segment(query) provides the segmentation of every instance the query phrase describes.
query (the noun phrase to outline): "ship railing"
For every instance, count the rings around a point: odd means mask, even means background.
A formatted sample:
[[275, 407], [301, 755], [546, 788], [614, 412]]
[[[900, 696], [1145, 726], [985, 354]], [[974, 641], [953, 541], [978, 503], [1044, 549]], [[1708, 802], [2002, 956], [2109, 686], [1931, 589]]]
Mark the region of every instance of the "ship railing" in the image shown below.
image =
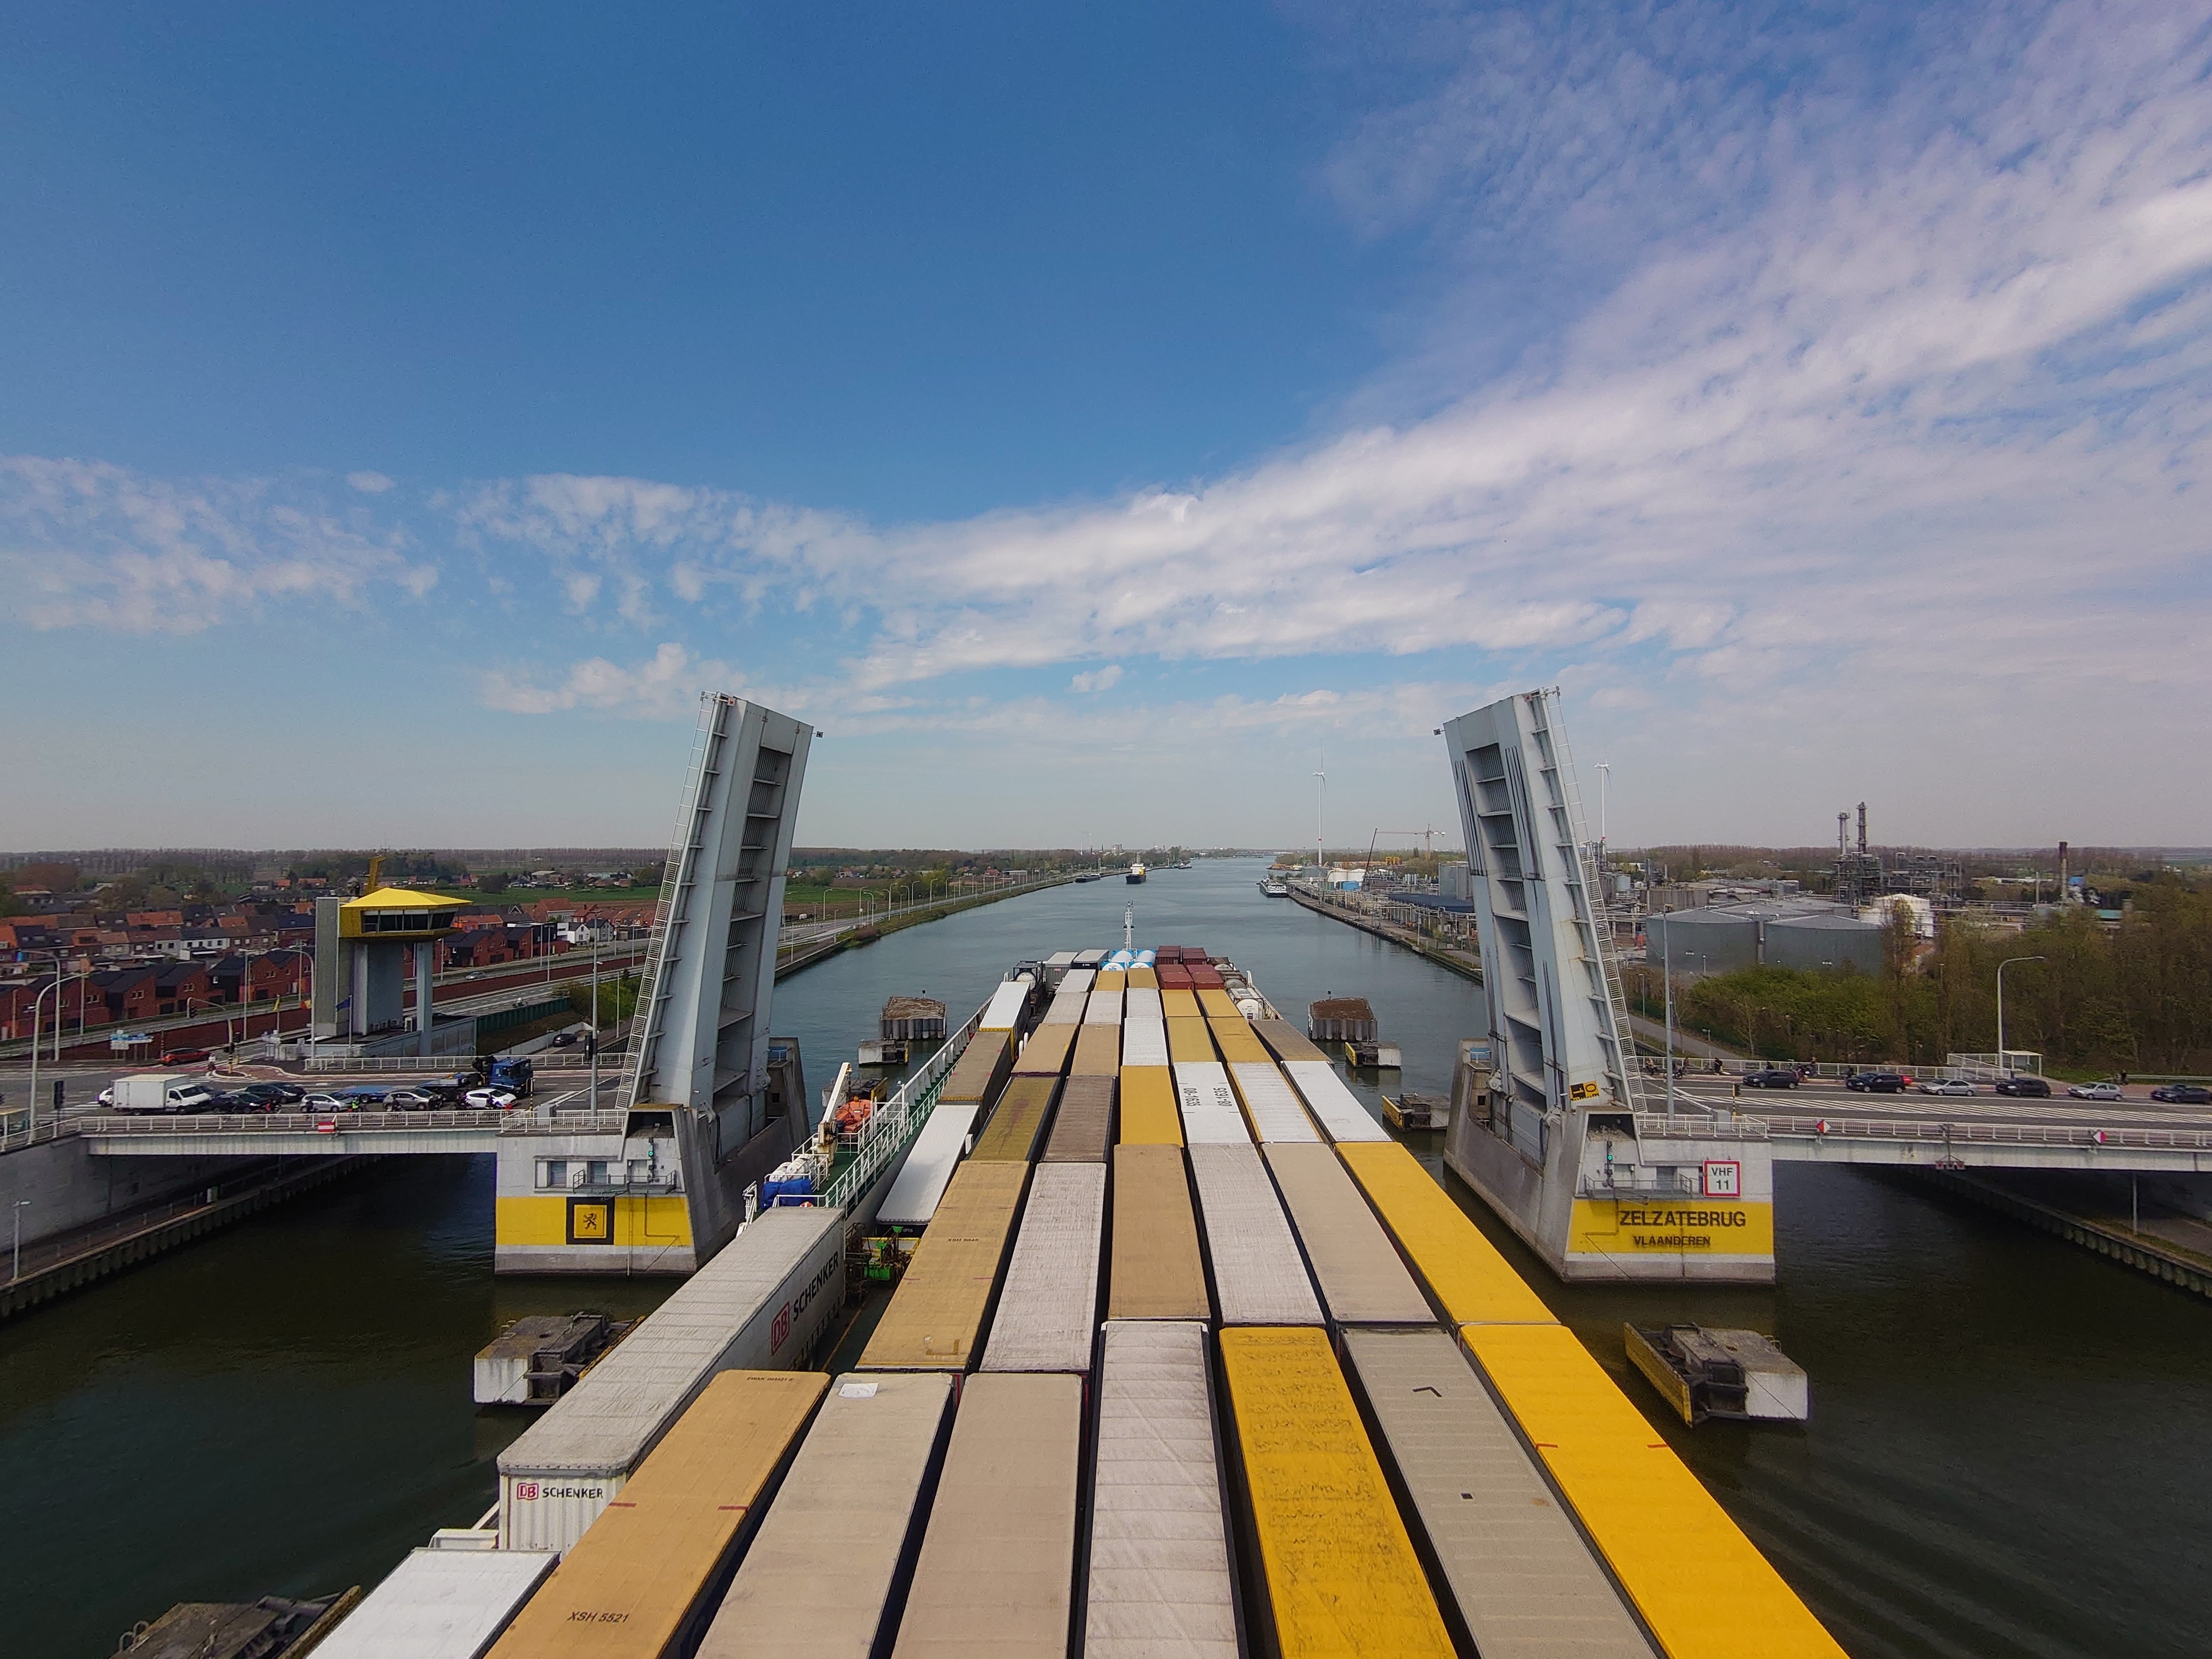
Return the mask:
[[927, 1122], [946, 1078], [977, 1028], [988, 1003], [975, 1011], [929, 1060], [871, 1115], [851, 1162], [833, 1179], [820, 1201], [831, 1207], [846, 1208], [853, 1205], [895, 1158], [903, 1153]]

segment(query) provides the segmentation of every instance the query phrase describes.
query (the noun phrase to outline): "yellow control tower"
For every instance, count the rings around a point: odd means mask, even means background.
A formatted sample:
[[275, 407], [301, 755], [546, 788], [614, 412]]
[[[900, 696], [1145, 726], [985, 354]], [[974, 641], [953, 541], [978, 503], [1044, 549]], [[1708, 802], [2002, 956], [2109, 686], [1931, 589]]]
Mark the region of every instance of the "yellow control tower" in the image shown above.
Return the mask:
[[465, 901], [377, 883], [381, 860], [373, 860], [368, 890], [356, 898], [324, 901], [319, 905], [314, 1018], [317, 1036], [356, 1041], [399, 1026], [404, 1019], [407, 955], [413, 953], [418, 1054], [432, 1054], [433, 1016], [432, 991], [436, 942], [451, 932], [456, 913], [467, 907]]

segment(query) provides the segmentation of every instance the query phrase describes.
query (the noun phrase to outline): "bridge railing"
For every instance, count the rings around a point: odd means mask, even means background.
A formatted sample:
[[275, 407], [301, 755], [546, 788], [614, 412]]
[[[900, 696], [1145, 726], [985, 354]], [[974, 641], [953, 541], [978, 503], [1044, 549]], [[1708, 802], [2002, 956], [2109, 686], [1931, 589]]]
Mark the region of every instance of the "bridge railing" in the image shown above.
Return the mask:
[[488, 1109], [456, 1111], [338, 1111], [310, 1113], [87, 1115], [70, 1120], [70, 1133], [104, 1137], [179, 1137], [432, 1131], [492, 1131], [501, 1135], [623, 1133], [629, 1119], [626, 1111], [564, 1112], [545, 1118], [526, 1110], [503, 1111]]
[[1853, 1118], [1763, 1113], [1756, 1116], [1736, 1115], [1729, 1119], [1645, 1114], [1637, 1116], [1638, 1139], [1761, 1141], [1780, 1139], [1911, 1142], [1934, 1146], [1960, 1145], [2212, 1152], [2212, 1130], [2050, 1123], [2027, 1121], [2001, 1121]]
[[845, 1209], [856, 1201], [894, 1158], [903, 1152], [922, 1128], [934, 1106], [943, 1082], [975, 1033], [984, 1008], [980, 1006], [930, 1060], [872, 1114], [853, 1160], [833, 1180], [820, 1200], [827, 1206]]

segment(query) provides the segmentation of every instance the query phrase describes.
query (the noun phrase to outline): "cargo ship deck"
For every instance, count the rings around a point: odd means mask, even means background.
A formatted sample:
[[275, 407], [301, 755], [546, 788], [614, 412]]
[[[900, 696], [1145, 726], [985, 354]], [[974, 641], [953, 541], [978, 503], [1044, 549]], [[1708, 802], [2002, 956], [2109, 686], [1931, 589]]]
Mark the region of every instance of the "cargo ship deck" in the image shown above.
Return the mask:
[[[1537, 1294], [1237, 965], [1173, 946], [1041, 957], [1014, 967], [915, 1104], [909, 1141], [873, 1215], [783, 1194], [503, 1455], [498, 1527], [441, 1541], [518, 1559], [513, 1573], [477, 1573], [478, 1601], [449, 1598], [456, 1635], [425, 1658], [808, 1655], [1480, 1655], [1482, 1659], [1833, 1656], [1843, 1650]], [[386, 1618], [419, 1632], [437, 1550], [420, 1552], [365, 1601], [325, 1650], [368, 1643]], [[899, 1231], [915, 1239], [894, 1288], [857, 1323], [837, 1316], [848, 1261]]]

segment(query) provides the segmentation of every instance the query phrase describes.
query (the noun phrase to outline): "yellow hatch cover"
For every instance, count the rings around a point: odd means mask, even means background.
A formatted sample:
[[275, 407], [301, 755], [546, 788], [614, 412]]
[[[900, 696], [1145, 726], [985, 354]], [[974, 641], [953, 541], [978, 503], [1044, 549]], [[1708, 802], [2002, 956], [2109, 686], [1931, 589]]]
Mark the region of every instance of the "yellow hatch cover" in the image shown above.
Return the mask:
[[1452, 1322], [1556, 1323], [1554, 1315], [1426, 1170], [1397, 1142], [1343, 1142], [1335, 1148]]

